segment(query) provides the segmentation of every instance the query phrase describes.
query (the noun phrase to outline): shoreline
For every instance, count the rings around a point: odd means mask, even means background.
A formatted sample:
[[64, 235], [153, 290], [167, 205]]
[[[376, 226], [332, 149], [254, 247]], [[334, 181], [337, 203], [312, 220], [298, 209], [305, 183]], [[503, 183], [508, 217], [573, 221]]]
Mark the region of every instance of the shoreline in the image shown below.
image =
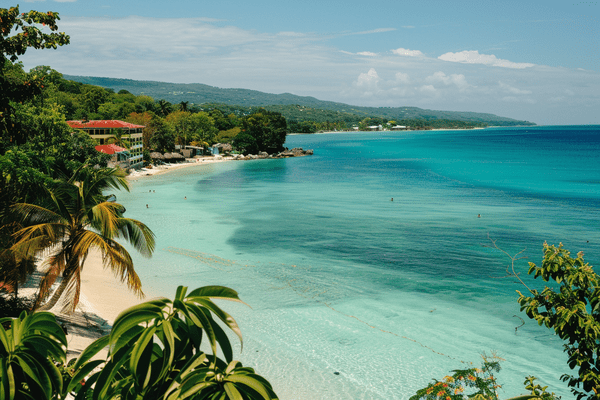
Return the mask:
[[[153, 294], [147, 293], [144, 298], [140, 298], [127, 288], [125, 283], [120, 281], [111, 270], [104, 268], [101, 255], [98, 250], [94, 249], [89, 253], [81, 273], [81, 289], [79, 302], [73, 314], [60, 313], [61, 301], [49, 311], [55, 315], [59, 324], [66, 330], [67, 338], [67, 360], [78, 357], [92, 342], [101, 337], [109, 334], [115, 320], [121, 312], [128, 308], [153, 298]], [[33, 297], [37, 292], [42, 274], [39, 269], [19, 290], [19, 297]], [[95, 358], [106, 357], [106, 350], [99, 353]]]
[[178, 163], [171, 163], [163, 165], [155, 166], [151, 168], [142, 168], [139, 170], [133, 170], [126, 178], [130, 181], [134, 181], [140, 178], [167, 173], [177, 169], [185, 168], [193, 166], [197, 166], [230, 161], [233, 161], [233, 157], [229, 156], [225, 157], [204, 156], [198, 158], [188, 159], [184, 162]]

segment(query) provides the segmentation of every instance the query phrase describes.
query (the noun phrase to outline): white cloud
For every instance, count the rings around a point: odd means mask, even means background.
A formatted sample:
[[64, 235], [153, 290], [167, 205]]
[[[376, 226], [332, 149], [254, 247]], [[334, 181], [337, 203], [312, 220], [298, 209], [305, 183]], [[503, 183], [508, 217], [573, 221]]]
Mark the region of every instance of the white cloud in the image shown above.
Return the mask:
[[372, 56], [377, 56], [377, 53], [370, 52], [366, 51], [362, 52], [355, 53], [358, 55], [365, 56], [369, 56], [374, 57]]
[[489, 55], [481, 54], [477, 51], [464, 51], [455, 53], [449, 52], [438, 57], [440, 60], [452, 62], [472, 64], [481, 64], [498, 67], [522, 69], [523, 68], [533, 67], [536, 64], [524, 63], [517, 63], [506, 60], [499, 59], [494, 55]]
[[460, 90], [464, 90], [470, 86], [467, 82], [465, 76], [462, 74], [452, 74], [448, 77], [443, 71], [439, 71], [428, 77], [424, 80], [429, 83], [440, 83], [447, 86], [449, 85], [453, 85], [460, 89]]
[[363, 92], [363, 95], [371, 95], [379, 91], [378, 84], [380, 80], [378, 74], [374, 68], [372, 68], [366, 73], [361, 73], [358, 77], [354, 84], [359, 90]]
[[360, 35], [367, 34], [382, 33], [394, 31], [398, 30], [395, 28], [379, 28], [377, 29], [372, 30], [357, 32], [351, 34]]
[[532, 94], [532, 91], [528, 90], [519, 89], [511, 86], [505, 83], [500, 81], [498, 84], [502, 92], [511, 94], [520, 95], [527, 95]]
[[412, 50], [401, 48], [397, 48], [399, 49], [392, 50], [390, 51], [394, 54], [404, 56], [419, 57], [423, 57], [424, 55], [421, 51], [417, 50]]
[[395, 75], [395, 82], [398, 84], [409, 84], [410, 82], [410, 78], [408, 74], [400, 72], [397, 72]]

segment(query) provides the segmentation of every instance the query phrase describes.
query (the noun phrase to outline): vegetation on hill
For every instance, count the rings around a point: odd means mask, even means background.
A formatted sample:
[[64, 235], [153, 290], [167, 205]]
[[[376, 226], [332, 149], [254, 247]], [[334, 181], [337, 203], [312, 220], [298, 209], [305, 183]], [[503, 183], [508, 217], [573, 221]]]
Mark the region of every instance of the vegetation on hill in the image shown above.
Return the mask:
[[[425, 121], [425, 126], [436, 127], [449, 127], [446, 122], [463, 123], [461, 127], [535, 125], [531, 122], [516, 120], [485, 113], [441, 111], [421, 109], [416, 107], [363, 107], [321, 100], [311, 97], [298, 96], [287, 93], [281, 94], [272, 94], [246, 89], [224, 89], [202, 84], [181, 84], [151, 81], [139, 81], [127, 79], [75, 76], [64, 76], [68, 79], [112, 89], [116, 91], [125, 90], [138, 95], [146, 95], [156, 99], [165, 99], [173, 103], [186, 101], [197, 107], [205, 107], [216, 104], [238, 108], [263, 107], [269, 110], [280, 112], [289, 121], [312, 121], [318, 123], [329, 121], [331, 123], [346, 121], [346, 130], [366, 118], [378, 119], [388, 121]], [[416, 126], [413, 122], [408, 126]]]

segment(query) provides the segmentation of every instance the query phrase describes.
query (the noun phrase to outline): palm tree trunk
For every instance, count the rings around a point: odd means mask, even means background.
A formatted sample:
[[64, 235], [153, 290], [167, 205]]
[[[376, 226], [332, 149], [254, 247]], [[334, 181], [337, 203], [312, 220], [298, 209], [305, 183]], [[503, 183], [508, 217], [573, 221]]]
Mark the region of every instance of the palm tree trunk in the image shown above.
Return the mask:
[[48, 311], [54, 307], [58, 302], [69, 285], [70, 281], [71, 281], [70, 277], [63, 277], [61, 282], [58, 287], [54, 292], [51, 298], [45, 303], [37, 308], [37, 311]]

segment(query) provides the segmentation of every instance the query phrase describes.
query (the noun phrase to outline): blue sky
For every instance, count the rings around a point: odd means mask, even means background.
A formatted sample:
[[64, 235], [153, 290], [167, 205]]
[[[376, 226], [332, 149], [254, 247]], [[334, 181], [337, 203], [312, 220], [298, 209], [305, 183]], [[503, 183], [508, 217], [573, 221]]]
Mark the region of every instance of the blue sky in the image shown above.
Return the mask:
[[56, 11], [60, 13], [59, 29], [71, 35], [71, 44], [57, 50], [31, 51], [21, 58], [26, 68], [45, 64], [65, 74], [204, 84], [226, 88], [247, 88], [272, 93], [289, 93], [357, 105], [385, 107], [415, 106], [428, 109], [483, 112], [545, 124], [600, 124], [600, 1], [431, 1], [348, 0], [344, 1], [229, 0], [213, 1], [183, 0], [88, 0], [58, 1], [21, 1], [20, 10]]

